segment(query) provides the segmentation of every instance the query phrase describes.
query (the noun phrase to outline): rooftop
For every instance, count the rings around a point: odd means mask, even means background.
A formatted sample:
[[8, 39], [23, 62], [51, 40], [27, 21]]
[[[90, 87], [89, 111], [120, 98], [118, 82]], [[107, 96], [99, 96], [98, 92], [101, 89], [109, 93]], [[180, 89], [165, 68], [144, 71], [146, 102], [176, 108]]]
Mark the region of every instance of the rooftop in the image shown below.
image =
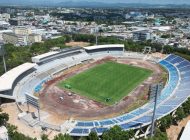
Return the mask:
[[93, 46], [83, 47], [87, 50], [99, 49], [104, 48], [116, 48], [117, 47], [122, 48], [120, 47], [124, 48], [124, 44], [111, 44], [109, 45], [101, 45]]
[[39, 60], [46, 57], [51, 56], [58, 53], [58, 51], [54, 51], [46, 53], [36, 56], [32, 57], [32, 62], [36, 62], [36, 60]]
[[25, 63], [21, 65], [12, 69], [4, 74], [0, 77], [0, 86], [1, 84], [0, 89], [0, 91], [4, 91], [12, 89], [12, 86], [17, 77], [26, 71], [34, 67], [36, 64], [32, 63]]
[[190, 119], [186, 125], [181, 137], [180, 136], [180, 140], [189, 140], [190, 136]]

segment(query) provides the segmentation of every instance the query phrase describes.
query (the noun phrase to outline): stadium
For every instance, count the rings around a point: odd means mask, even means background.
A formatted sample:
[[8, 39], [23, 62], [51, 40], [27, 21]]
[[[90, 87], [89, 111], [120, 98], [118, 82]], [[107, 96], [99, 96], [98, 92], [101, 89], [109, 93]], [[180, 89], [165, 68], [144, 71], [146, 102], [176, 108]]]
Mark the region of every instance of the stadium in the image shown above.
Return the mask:
[[[164, 82], [164, 87], [160, 95], [157, 100], [157, 105], [155, 119], [157, 120], [173, 112], [185, 102], [190, 95], [190, 89], [188, 86], [190, 83], [190, 62], [177, 55], [171, 54], [167, 55], [157, 54], [152, 54], [145, 49], [142, 53], [136, 52], [129, 52], [124, 50], [124, 45], [120, 44], [112, 44], [110, 45], [101, 45], [85, 47], [74, 47], [50, 52], [40, 55], [32, 57], [32, 63], [25, 63], [9, 71], [0, 77], [0, 97], [16, 100], [15, 101], [22, 112], [21, 106], [27, 102], [27, 96], [31, 97], [30, 104], [36, 107], [35, 103], [36, 99], [39, 103], [40, 116], [35, 111], [36, 117], [35, 118], [28, 112], [20, 118], [28, 125], [32, 127], [37, 126], [41, 126], [64, 133], [68, 133], [72, 136], [87, 136], [91, 131], [95, 131], [99, 135], [115, 125], [119, 126], [124, 130], [128, 130], [133, 129], [137, 130], [135, 136], [140, 137], [150, 134], [150, 130], [154, 105], [154, 100], [148, 100], [148, 94], [150, 85], [155, 83]], [[63, 118], [64, 123], [57, 125], [50, 122], [46, 122], [41, 112], [45, 112], [59, 116]]]

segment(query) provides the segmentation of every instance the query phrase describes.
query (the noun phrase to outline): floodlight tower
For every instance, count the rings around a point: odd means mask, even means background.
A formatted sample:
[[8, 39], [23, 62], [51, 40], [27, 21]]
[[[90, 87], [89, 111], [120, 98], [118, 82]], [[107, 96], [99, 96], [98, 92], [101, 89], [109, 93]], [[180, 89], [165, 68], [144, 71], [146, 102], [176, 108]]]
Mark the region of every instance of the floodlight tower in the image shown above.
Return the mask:
[[98, 36], [96, 31], [96, 45], [98, 45]]
[[96, 40], [96, 45], [98, 45], [98, 39], [99, 27], [97, 27], [95, 28]]
[[159, 83], [157, 84], [151, 85], [150, 90], [150, 92], [149, 99], [153, 99], [154, 105], [153, 113], [151, 127], [151, 137], [154, 136], [155, 122], [156, 115], [157, 101], [158, 98], [161, 94], [161, 92], [163, 88], [163, 83]]
[[0, 56], [2, 56], [3, 60], [4, 67], [4, 71], [7, 72], [7, 69], [5, 59], [5, 52], [4, 45], [2, 44], [0, 44]]

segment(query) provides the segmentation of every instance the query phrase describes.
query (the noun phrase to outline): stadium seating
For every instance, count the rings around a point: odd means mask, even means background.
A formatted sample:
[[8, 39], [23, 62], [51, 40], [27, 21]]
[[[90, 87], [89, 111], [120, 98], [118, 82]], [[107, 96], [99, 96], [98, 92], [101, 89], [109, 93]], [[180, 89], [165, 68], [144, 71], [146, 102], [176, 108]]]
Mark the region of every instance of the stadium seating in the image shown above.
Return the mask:
[[112, 44], [114, 45], [100, 45], [96, 46], [84, 47], [86, 52], [94, 59], [100, 59], [107, 56], [123, 56], [124, 54], [124, 45]]
[[[8, 98], [12, 99], [10, 98], [14, 99], [16, 95], [14, 92], [14, 88], [15, 89], [17, 85], [20, 85], [20, 81], [22, 80], [28, 75], [34, 72], [36, 69], [32, 67], [33, 68], [27, 69], [29, 70], [24, 70], [20, 75], [16, 75], [18, 76], [14, 78], [16, 79], [12, 79], [13, 80], [9, 82], [13, 84], [11, 84], [11, 89], [6, 90], [4, 91], [0, 91], [0, 97]], [[4, 82], [8, 79], [4, 79], [3, 83]], [[18, 73], [18, 71], [15, 71], [15, 73]], [[11, 77], [11, 75], [9, 76]], [[12, 78], [10, 78], [8, 78], [10, 79]], [[2, 86], [3, 88], [3, 85]]]
[[[74, 66], [83, 62], [91, 59], [91, 58], [85, 51], [80, 49], [81, 50], [80, 53], [75, 53], [73, 52], [76, 51], [78, 52], [79, 48], [77, 48], [73, 50], [73, 49], [69, 51], [67, 48], [64, 52], [62, 49], [62, 56], [64, 56], [63, 58], [59, 57], [60, 58], [51, 56], [51, 61], [46, 62], [48, 63], [43, 63], [43, 66], [40, 62], [39, 65], [35, 66], [35, 71], [25, 76], [19, 83], [13, 92], [16, 94], [19, 93], [17, 96], [17, 102], [24, 102], [25, 100], [25, 93], [32, 94], [36, 92], [38, 92], [43, 88], [43, 84], [54, 77], [52, 76], [57, 73], [70, 67]], [[69, 53], [68, 52], [72, 53], [72, 56], [68, 55], [67, 56], [63, 55], [63, 52]], [[45, 60], [50, 59], [46, 57]]]
[[[113, 55], [123, 56], [131, 58], [135, 58], [140, 59], [145, 56], [137, 53], [132, 53], [124, 54], [123, 50], [119, 48], [113, 48], [113, 47], [108, 50], [108, 48], [104, 49], [96, 49], [98, 50], [91, 49], [87, 50], [87, 52], [80, 48], [77, 48], [73, 50], [63, 50], [59, 53], [53, 54], [48, 57], [42, 58], [37, 66], [35, 66], [33, 70], [23, 77], [18, 81], [14, 84], [13, 95], [17, 96], [17, 101], [25, 101], [25, 93], [32, 94], [35, 92], [39, 92], [42, 88], [44, 83], [53, 78], [54, 74], [76, 65], [97, 57], [104, 57], [109, 55]], [[170, 113], [179, 107], [190, 95], [190, 87], [189, 89], [190, 81], [190, 62], [178, 56], [171, 54], [164, 59], [159, 61], [159, 64], [167, 70], [169, 74], [168, 80], [157, 102], [156, 119], [159, 119], [164, 116]], [[70, 135], [75, 136], [86, 136], [92, 131], [96, 132], [100, 135], [114, 125], [118, 125], [125, 130], [139, 128], [143, 126], [151, 123], [152, 112], [154, 104], [152, 100], [146, 104], [130, 112], [116, 117], [100, 120], [84, 121], [76, 120], [76, 125], [69, 130]], [[89, 50], [89, 54], [87, 53]]]
[[[164, 59], [159, 62], [159, 64], [165, 68], [168, 72], [169, 74], [169, 78], [167, 82], [167, 83], [162, 91], [161, 96], [158, 98], [156, 114], [156, 119], [158, 119], [170, 113], [180, 106], [190, 95], [190, 91], [189, 87], [190, 81], [190, 62], [178, 56], [171, 54]], [[76, 125], [73, 130], [77, 129], [79, 131], [72, 131], [71, 129], [70, 135], [76, 136], [87, 135], [92, 131], [95, 131], [100, 135], [111, 127], [115, 125], [118, 125], [125, 130], [134, 129], [138, 128], [144, 125], [150, 124], [152, 115], [153, 108], [154, 104], [151, 100], [150, 102], [143, 106], [129, 113], [113, 118], [103, 120], [85, 121], [77, 121]], [[87, 130], [83, 131], [85, 130], [83, 129], [89, 129]]]
[[[156, 120], [166, 115], [174, 110], [188, 98], [190, 90], [187, 88], [190, 83], [190, 74], [189, 70], [190, 66], [190, 62], [178, 56], [174, 55], [169, 55], [168, 57], [160, 61], [159, 64], [165, 68], [169, 73], [169, 78], [165, 87], [162, 92], [161, 96], [158, 99], [158, 105], [156, 113]], [[88, 135], [92, 131], [96, 131], [99, 135], [110, 128], [115, 125], [121, 126], [124, 130], [133, 129], [140, 127], [144, 125], [150, 124], [151, 120], [152, 112], [154, 104], [151, 100], [150, 102], [143, 106], [129, 113], [123, 115], [108, 119], [101, 120], [87, 121], [77, 121], [77, 122], [74, 128], [70, 130], [70, 135], [75, 136], [84, 136]], [[85, 51], [84, 53], [76, 54], [70, 57], [59, 58], [50, 62], [46, 64], [36, 66], [37, 70], [33, 73], [24, 78], [23, 82], [23, 86], [20, 90], [23, 96], [26, 93], [38, 92], [41, 90], [43, 83], [50, 79], [53, 74], [58, 72], [62, 70], [73, 66], [91, 58]], [[100, 54], [96, 54], [98, 58]], [[102, 53], [103, 57], [106, 55]]]

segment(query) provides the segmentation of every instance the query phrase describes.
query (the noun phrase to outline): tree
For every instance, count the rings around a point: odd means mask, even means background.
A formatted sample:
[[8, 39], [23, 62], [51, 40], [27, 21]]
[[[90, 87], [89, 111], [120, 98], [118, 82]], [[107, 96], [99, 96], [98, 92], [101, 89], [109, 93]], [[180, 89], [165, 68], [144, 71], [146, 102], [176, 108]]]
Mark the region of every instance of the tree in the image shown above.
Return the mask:
[[17, 126], [9, 124], [8, 123], [7, 128], [9, 137], [13, 137], [14, 134], [17, 130]]
[[166, 34], [162, 35], [161, 34], [161, 38], [170, 38], [170, 35], [172, 37], [176, 37], [174, 35]]
[[87, 138], [87, 140], [99, 140], [99, 138], [96, 132], [93, 131], [92, 130]]
[[113, 127], [109, 130], [103, 133], [102, 138], [102, 140], [128, 140], [134, 138], [134, 131], [132, 130], [126, 131], [122, 130], [122, 128], [118, 126], [115, 126]]
[[0, 116], [0, 126], [4, 125], [5, 126], [7, 121], [9, 120], [9, 115], [6, 113], [1, 113]]
[[[30, 46], [21, 47], [17, 47], [11, 44], [6, 44], [5, 47], [6, 55], [5, 55], [7, 66], [7, 70], [9, 70], [13, 68], [26, 62], [30, 62], [32, 56], [37, 55], [48, 52], [51, 48], [56, 46], [62, 48], [64, 48], [69, 47], [65, 45], [65, 43], [70, 41], [71, 40], [71, 36], [65, 35], [61, 37], [56, 39], [50, 39], [45, 41], [41, 43], [35, 43]], [[100, 36], [99, 39], [99, 44], [116, 44], [121, 43], [125, 44], [125, 50], [129, 51], [142, 52], [143, 48], [146, 46], [151, 46], [155, 51], [155, 48], [158, 53], [162, 50], [162, 45], [157, 43], [152, 43], [149, 41], [139, 42], [135, 42], [132, 40], [123, 41], [115, 37], [104, 37]], [[163, 53], [167, 54], [172, 53], [174, 53], [181, 56], [188, 60], [190, 60], [190, 50], [189, 50], [185, 48], [175, 48], [167, 45], [163, 47]], [[93, 35], [79, 34], [76, 34], [72, 35], [72, 38], [75, 41], [83, 41], [91, 43], [91, 45], [94, 45], [95, 41], [95, 36]], [[0, 61], [0, 74], [3, 74], [4, 71], [3, 66], [3, 62], [1, 58]]]
[[73, 138], [67, 134], [64, 134], [64, 135], [60, 133], [61, 134], [57, 134], [59, 135], [55, 136], [53, 140], [73, 140]]
[[159, 129], [163, 132], [165, 132], [167, 128], [169, 128], [172, 123], [173, 123], [173, 119], [171, 115], [168, 115], [162, 118], [158, 121], [158, 125]]
[[149, 137], [146, 139], [144, 140], [168, 140], [167, 133], [165, 132], [163, 132], [158, 129], [156, 129], [155, 134], [153, 137]]
[[100, 35], [101, 36], [103, 32], [103, 30], [101, 29], [99, 29], [98, 32]]
[[188, 98], [188, 99], [185, 103], [184, 102], [182, 106], [185, 114], [186, 116], [190, 115], [190, 98]]
[[67, 35], [65, 35], [65, 42], [67, 42], [67, 43], [71, 41], [71, 36]]
[[87, 138], [85, 137], [80, 137], [80, 139], [78, 140], [87, 140]]
[[172, 53], [174, 52], [174, 48], [168, 45], [167, 45], [163, 47], [164, 51], [163, 49], [163, 53], [167, 54]]
[[173, 20], [172, 23], [174, 25], [177, 23], [176, 20]]
[[86, 42], [95, 43], [95, 36], [93, 35], [79, 34], [74, 34], [72, 37], [73, 40], [76, 41], [81, 41]]
[[42, 134], [41, 136], [41, 140], [49, 140], [47, 135], [46, 134]]
[[184, 111], [182, 107], [180, 107], [176, 110], [174, 120], [177, 122], [182, 120], [185, 116], [185, 115]]
[[[5, 49], [6, 53], [5, 57], [7, 66], [8, 71], [9, 70], [13, 68], [26, 62], [31, 62], [31, 57], [35, 55], [37, 55], [48, 52], [50, 49], [51, 48], [56, 46], [62, 48], [64, 48], [69, 47], [65, 45], [65, 42], [69, 42], [71, 40], [70, 36], [66, 36], [68, 35], [55, 39], [47, 40], [41, 43], [35, 43], [30, 46], [21, 47], [17, 47], [12, 44], [5, 44]], [[1, 58], [0, 61], [0, 74], [3, 74], [4, 70], [3, 69], [3, 62]]]
[[38, 140], [36, 138], [32, 138], [28, 136], [26, 136], [23, 134], [16, 131], [12, 137], [9, 138], [12, 140]]
[[38, 140], [36, 138], [32, 138], [23, 134], [18, 132], [17, 129], [17, 127], [13, 125], [9, 124], [7, 126], [8, 133], [10, 140]]
[[4, 125], [5, 127], [6, 125], [6, 124], [9, 119], [9, 115], [6, 113], [2, 113], [2, 109], [0, 107], [0, 126]]

